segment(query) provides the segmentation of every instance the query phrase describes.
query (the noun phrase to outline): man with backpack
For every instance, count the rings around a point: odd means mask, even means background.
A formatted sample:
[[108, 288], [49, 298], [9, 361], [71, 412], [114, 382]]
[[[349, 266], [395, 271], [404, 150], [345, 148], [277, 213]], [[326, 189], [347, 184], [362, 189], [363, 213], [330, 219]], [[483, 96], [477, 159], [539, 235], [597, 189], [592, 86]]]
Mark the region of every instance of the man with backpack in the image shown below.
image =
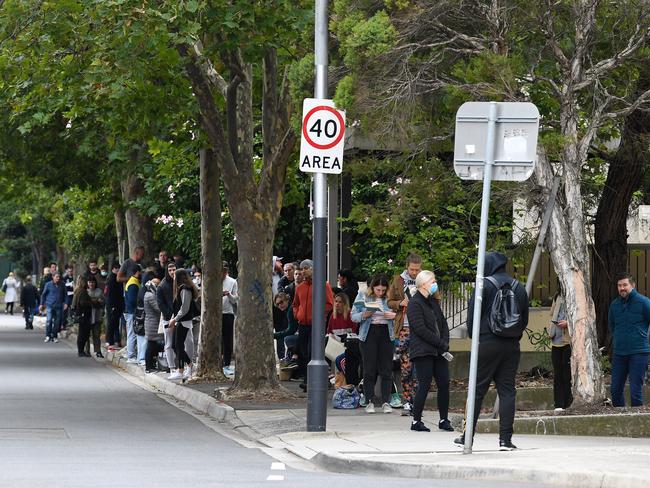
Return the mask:
[[[499, 440], [499, 449], [505, 451], [517, 449], [512, 442], [516, 394], [515, 379], [520, 359], [520, 340], [528, 324], [528, 297], [523, 285], [506, 273], [507, 256], [497, 252], [488, 252], [485, 257], [484, 282], [480, 322], [478, 331], [474, 330], [473, 315], [475, 296], [470, 299], [468, 310], [468, 331], [471, 338], [474, 332], [479, 334], [479, 345], [474, 416], [474, 433], [484, 397], [494, 379], [499, 397], [499, 415], [500, 419]], [[460, 437], [455, 439], [453, 443], [465, 445], [465, 433]]]

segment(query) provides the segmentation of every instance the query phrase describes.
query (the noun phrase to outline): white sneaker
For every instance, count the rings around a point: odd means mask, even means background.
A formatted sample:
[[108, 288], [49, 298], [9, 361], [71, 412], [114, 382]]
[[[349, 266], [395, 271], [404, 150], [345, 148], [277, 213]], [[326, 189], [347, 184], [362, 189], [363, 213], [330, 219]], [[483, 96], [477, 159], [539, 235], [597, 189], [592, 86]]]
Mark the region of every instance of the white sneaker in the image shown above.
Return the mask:
[[57, 343], [59, 342], [58, 338], [53, 338], [52, 341], [53, 343]]
[[366, 413], [370, 414], [374, 414], [375, 412], [375, 407], [373, 403], [368, 403], [366, 407], [365, 408]]
[[50, 342], [50, 337], [46, 337], [44, 340], [45, 344], [46, 343]]
[[142, 360], [137, 363], [141, 366], [146, 366], [146, 361]]
[[180, 372], [178, 371], [174, 371], [174, 372], [170, 374], [167, 378], [169, 380], [175, 380], [182, 379], [182, 376]]
[[126, 363], [129, 364], [137, 364], [138, 362], [137, 358], [129, 358], [131, 359], [127, 359]]
[[386, 414], [389, 414], [393, 412], [393, 408], [387, 403], [383, 403], [382, 408], [382, 412]]
[[553, 410], [556, 412], [560, 412], [564, 411], [564, 409], [560, 407], [556, 408]]
[[190, 367], [186, 367], [184, 370], [183, 374], [183, 378], [185, 379], [189, 379], [191, 377], [192, 373], [192, 368]]

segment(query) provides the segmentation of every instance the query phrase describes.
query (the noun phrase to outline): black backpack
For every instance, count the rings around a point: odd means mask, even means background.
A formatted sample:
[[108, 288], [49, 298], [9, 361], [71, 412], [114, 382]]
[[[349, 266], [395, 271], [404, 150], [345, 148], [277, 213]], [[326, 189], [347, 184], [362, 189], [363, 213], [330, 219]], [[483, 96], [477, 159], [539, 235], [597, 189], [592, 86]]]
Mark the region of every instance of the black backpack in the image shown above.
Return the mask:
[[501, 284], [491, 276], [485, 277], [497, 290], [489, 310], [488, 322], [488, 326], [491, 332], [497, 336], [507, 338], [520, 338], [523, 332], [520, 325], [521, 321], [521, 311], [515, 293], [515, 289], [519, 284], [517, 280], [513, 279], [512, 281]]

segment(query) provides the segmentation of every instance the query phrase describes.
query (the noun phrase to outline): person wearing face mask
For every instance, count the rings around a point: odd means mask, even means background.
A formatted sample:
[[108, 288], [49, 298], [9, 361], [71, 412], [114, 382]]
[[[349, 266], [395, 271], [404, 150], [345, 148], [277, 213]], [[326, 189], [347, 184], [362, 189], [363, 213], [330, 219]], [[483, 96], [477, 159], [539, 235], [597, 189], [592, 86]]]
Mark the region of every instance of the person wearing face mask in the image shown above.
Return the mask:
[[438, 287], [434, 273], [428, 270], [424, 270], [419, 272], [415, 280], [416, 291], [408, 303], [406, 312], [410, 329], [409, 346], [410, 361], [414, 364], [418, 383], [417, 389], [413, 402], [413, 419], [410, 430], [427, 432], [431, 431], [422, 421], [422, 414], [427, 395], [434, 377], [437, 385], [437, 398], [440, 417], [438, 426], [440, 430], [454, 431], [448, 418], [449, 398], [449, 374], [448, 361], [442, 356], [449, 350], [449, 334], [447, 322], [435, 297]]
[[87, 281], [92, 278], [97, 282], [97, 288], [103, 291], [106, 284], [107, 276], [103, 276], [96, 259], [94, 259], [89, 261], [87, 270], [83, 277]]
[[392, 361], [394, 348], [393, 343], [394, 338], [393, 321], [395, 314], [388, 306], [386, 296], [389, 283], [387, 275], [380, 274], [374, 277], [365, 293], [359, 293], [355, 300], [351, 317], [354, 322], [359, 323], [359, 337], [363, 368], [363, 389], [366, 402], [366, 413], [375, 414], [374, 397], [375, 386], [378, 375], [381, 379], [382, 413], [391, 413], [390, 398], [392, 382]]

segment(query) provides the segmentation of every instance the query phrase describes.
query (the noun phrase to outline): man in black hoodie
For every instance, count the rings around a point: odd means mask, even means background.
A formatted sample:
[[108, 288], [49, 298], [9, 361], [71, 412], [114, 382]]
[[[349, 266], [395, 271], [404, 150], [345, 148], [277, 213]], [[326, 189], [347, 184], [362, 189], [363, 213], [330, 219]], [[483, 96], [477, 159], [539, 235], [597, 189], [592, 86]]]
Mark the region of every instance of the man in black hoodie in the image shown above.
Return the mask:
[[[512, 443], [516, 393], [515, 379], [520, 359], [520, 339], [528, 323], [528, 297], [523, 285], [518, 283], [513, 290], [520, 310], [520, 320], [519, 327], [521, 334], [515, 338], [500, 337], [491, 332], [489, 324], [489, 315], [495, 296], [499, 290], [488, 280], [484, 279], [483, 297], [481, 309], [481, 319], [479, 331], [479, 346], [474, 417], [474, 433], [484, 397], [494, 379], [499, 397], [499, 409], [500, 425], [499, 440], [500, 450], [509, 451], [517, 448]], [[485, 258], [484, 276], [494, 278], [500, 286], [513, 280], [506, 272], [507, 256], [497, 252], [488, 252]], [[475, 297], [473, 295], [469, 303], [467, 325], [470, 338], [475, 332], [473, 328], [473, 314]], [[457, 444], [465, 444], [465, 433], [453, 441]]]
[[[165, 276], [159, 285], [156, 290], [156, 298], [159, 309], [161, 313], [161, 319], [164, 329], [164, 351], [167, 362], [170, 369], [174, 369], [175, 357], [173, 348], [174, 340], [174, 329], [169, 329], [168, 325], [170, 320], [173, 315], [173, 282], [177, 264], [173, 261], [168, 261], [166, 269]], [[177, 374], [174, 378], [180, 378]]]

